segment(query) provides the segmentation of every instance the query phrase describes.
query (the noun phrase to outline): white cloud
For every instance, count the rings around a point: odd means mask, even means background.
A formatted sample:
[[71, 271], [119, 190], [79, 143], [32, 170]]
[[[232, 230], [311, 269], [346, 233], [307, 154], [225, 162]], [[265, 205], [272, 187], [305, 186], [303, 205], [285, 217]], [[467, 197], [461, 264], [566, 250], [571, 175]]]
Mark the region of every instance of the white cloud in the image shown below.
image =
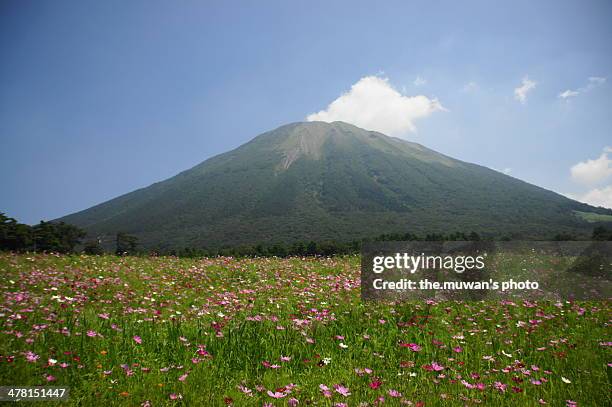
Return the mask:
[[413, 83], [416, 86], [422, 86], [427, 84], [427, 80], [419, 76], [417, 76]]
[[558, 95], [558, 97], [564, 100], [568, 100], [569, 98], [577, 96], [580, 94], [585, 93], [589, 91], [606, 83], [607, 78], [603, 77], [589, 77], [586, 86], [581, 87], [575, 90], [568, 89]]
[[590, 159], [576, 164], [570, 168], [570, 171], [572, 179], [582, 184], [589, 185], [593, 185], [604, 181], [612, 175], [612, 159], [608, 158], [608, 153], [612, 153], [612, 148], [608, 147], [605, 147], [601, 155], [596, 159]]
[[579, 92], [577, 91], [573, 91], [568, 89], [558, 95], [559, 98], [566, 99], [579, 95]]
[[514, 89], [514, 94], [516, 100], [523, 104], [527, 102], [527, 94], [537, 86], [537, 82], [531, 80], [526, 76], [522, 79], [521, 86]]
[[343, 94], [333, 101], [326, 109], [306, 116], [308, 121], [322, 121], [327, 122], [344, 121], [366, 129], [378, 131], [389, 135], [400, 136], [408, 132], [417, 132], [414, 122], [418, 119], [426, 117], [437, 111], [447, 111], [436, 98], [431, 99], [423, 95], [411, 96], [403, 95], [390, 85], [388, 79], [375, 76], [366, 76], [355, 83], [348, 92]]
[[582, 195], [568, 194], [568, 197], [594, 206], [600, 206], [612, 209], [612, 185], [607, 187], [597, 188], [593, 189]]

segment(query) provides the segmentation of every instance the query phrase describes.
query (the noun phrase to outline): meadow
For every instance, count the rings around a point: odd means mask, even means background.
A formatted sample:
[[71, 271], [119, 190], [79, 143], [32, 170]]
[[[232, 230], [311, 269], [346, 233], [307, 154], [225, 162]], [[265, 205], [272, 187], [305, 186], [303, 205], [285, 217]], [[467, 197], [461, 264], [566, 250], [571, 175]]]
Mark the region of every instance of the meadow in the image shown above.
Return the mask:
[[437, 302], [432, 300], [403, 303], [361, 301], [359, 257], [237, 259], [224, 257], [199, 259], [0, 253], [2, 305], [0, 311], [0, 385], [38, 385], [71, 386], [68, 405], [185, 406], [376, 406], [472, 406], [612, 406], [610, 379], [612, 374], [612, 334], [610, 326], [612, 308], [608, 302], [547, 302], [511, 301]]

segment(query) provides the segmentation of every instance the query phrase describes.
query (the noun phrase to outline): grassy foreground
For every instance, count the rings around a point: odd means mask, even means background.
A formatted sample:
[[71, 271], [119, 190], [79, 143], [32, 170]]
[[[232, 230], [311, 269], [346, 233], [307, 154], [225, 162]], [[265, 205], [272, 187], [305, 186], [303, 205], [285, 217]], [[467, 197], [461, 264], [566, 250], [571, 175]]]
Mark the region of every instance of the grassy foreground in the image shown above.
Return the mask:
[[363, 303], [359, 295], [359, 257], [270, 259], [191, 259], [0, 254], [2, 304], [0, 311], [0, 385], [70, 385], [72, 405], [170, 405], [303, 406], [413, 405], [417, 406], [464, 405], [521, 406], [611, 406], [612, 342], [610, 303], [451, 302], [387, 303]]

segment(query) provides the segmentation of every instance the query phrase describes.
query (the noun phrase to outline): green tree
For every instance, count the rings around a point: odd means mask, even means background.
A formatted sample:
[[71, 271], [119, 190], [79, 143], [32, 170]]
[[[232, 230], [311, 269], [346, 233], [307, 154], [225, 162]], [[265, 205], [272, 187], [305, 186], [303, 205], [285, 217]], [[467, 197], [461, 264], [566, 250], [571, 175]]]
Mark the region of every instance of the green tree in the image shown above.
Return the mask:
[[104, 251], [101, 245], [100, 239], [95, 239], [89, 240], [84, 243], [84, 250], [83, 248], [84, 253], [92, 255], [100, 255], [104, 253]]
[[33, 237], [32, 228], [28, 225], [18, 223], [15, 219], [8, 217], [4, 213], [0, 213], [0, 250], [21, 251], [31, 248], [33, 243]]
[[612, 230], [605, 228], [607, 227], [601, 226], [597, 226], [593, 231], [592, 235], [592, 239], [594, 240], [603, 241], [607, 241], [612, 240]]
[[123, 232], [118, 232], [116, 235], [116, 255], [132, 255], [136, 253], [136, 249], [138, 242], [137, 237]]
[[73, 252], [75, 248], [86, 235], [86, 232], [75, 226], [61, 222], [58, 223], [41, 221], [40, 223], [32, 228], [34, 236], [35, 248], [38, 251], [49, 251], [63, 253]]

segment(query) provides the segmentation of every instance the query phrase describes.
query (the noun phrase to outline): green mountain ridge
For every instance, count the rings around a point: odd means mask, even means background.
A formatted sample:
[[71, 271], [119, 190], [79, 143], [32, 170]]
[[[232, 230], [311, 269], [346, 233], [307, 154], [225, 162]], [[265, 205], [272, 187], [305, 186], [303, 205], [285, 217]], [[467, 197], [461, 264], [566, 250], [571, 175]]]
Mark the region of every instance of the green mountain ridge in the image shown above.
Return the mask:
[[592, 226], [574, 211], [611, 215], [612, 210], [592, 207], [487, 168], [448, 157], [418, 144], [368, 131], [343, 122], [308, 122], [289, 124], [258, 136], [238, 148], [211, 158], [173, 177], [57, 220], [83, 227], [90, 236], [102, 236], [107, 243], [113, 240], [116, 232], [121, 231], [136, 235], [144, 248], [216, 247], [238, 245], [315, 240], [352, 240], [396, 232], [421, 234], [439, 232], [474, 231], [487, 236], [515, 235], [524, 238], [548, 238], [556, 233], [588, 234]]

